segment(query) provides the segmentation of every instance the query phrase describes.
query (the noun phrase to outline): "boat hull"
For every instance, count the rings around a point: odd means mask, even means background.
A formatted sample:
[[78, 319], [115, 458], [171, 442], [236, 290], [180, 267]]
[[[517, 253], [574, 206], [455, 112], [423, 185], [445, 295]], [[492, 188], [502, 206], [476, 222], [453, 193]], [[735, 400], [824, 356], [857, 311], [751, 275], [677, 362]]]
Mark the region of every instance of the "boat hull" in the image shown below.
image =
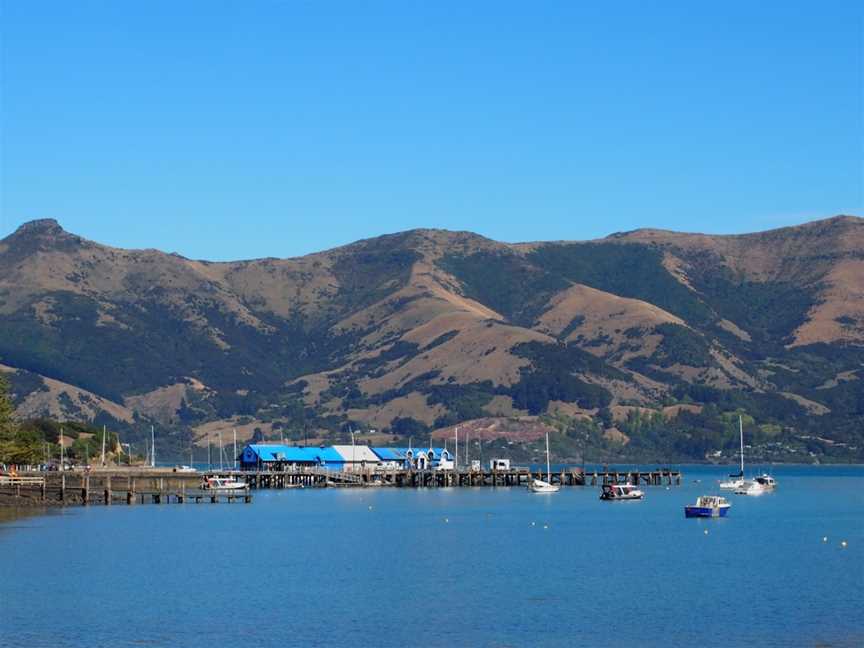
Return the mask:
[[726, 517], [730, 507], [705, 507], [688, 505], [690, 506], [685, 506], [685, 518], [709, 518]]
[[560, 489], [560, 485], [555, 485], [539, 480], [534, 480], [528, 485], [528, 490], [533, 493], [544, 494], [549, 494], [558, 492]]

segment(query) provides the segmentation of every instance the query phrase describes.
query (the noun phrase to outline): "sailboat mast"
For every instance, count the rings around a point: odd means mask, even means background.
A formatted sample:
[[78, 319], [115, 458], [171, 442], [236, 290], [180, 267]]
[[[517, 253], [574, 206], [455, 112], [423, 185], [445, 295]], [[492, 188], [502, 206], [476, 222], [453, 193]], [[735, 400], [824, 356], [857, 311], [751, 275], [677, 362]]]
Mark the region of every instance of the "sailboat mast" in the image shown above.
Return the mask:
[[547, 483], [551, 483], [551, 466], [550, 462], [549, 441], [549, 436], [547, 431], [546, 433], [546, 447], [547, 469]]
[[739, 413], [739, 424], [740, 446], [740, 471], [743, 479], [744, 471], [744, 455], [743, 432], [743, 423], [741, 415]]
[[457, 471], [459, 466], [458, 455], [459, 446], [458, 439], [458, 425], [455, 429], [455, 467]]
[[232, 469], [235, 470], [237, 469], [236, 461], [237, 463], [237, 451], [236, 447], [237, 441], [236, 432], [236, 428], [233, 428], [233, 450]]
[[106, 462], [105, 458], [106, 448], [106, 426], [103, 425], [102, 449], [101, 452], [101, 464], [104, 468]]
[[218, 433], [219, 452], [220, 464], [220, 471], [224, 471], [223, 454], [223, 445], [221, 433], [221, 429]]
[[155, 426], [151, 425], [151, 467], [155, 467], [155, 432], [154, 427]]

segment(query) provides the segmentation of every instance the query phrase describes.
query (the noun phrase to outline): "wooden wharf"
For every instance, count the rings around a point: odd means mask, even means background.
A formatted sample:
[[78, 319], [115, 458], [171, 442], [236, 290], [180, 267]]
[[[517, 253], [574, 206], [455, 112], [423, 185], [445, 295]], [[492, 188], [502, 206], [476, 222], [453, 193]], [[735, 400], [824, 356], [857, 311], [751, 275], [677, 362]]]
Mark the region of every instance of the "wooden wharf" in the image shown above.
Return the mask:
[[[92, 504], [185, 503], [251, 502], [253, 489], [270, 489], [345, 487], [439, 488], [444, 487], [525, 487], [534, 479], [546, 480], [546, 472], [519, 467], [506, 470], [438, 470], [368, 469], [352, 471], [332, 471], [319, 467], [301, 467], [282, 470], [257, 470], [253, 471], [221, 470], [188, 473], [162, 469], [143, 468], [35, 473], [26, 473], [16, 476], [0, 476], [0, 504], [88, 505]], [[651, 470], [600, 470], [572, 467], [551, 473], [551, 483], [563, 486], [595, 486], [605, 484], [628, 484], [656, 486], [681, 484], [682, 472], [666, 468]], [[210, 477], [231, 477], [246, 484], [246, 488], [235, 490], [206, 489], [204, 485]]]
[[252, 502], [251, 487], [234, 490], [206, 489], [200, 473], [176, 473], [169, 470], [126, 470], [111, 471], [75, 471], [28, 473], [16, 476], [0, 476], [0, 500], [6, 503], [57, 505], [123, 504], [150, 503], [157, 504], [199, 502], [217, 503], [222, 502]]

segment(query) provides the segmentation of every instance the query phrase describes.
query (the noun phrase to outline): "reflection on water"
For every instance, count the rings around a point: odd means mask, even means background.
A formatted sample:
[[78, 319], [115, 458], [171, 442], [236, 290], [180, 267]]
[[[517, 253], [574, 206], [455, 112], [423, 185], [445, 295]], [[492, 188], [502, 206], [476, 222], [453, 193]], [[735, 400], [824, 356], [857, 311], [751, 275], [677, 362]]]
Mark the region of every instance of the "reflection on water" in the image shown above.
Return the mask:
[[13, 524], [18, 521], [27, 520], [31, 518], [37, 517], [46, 513], [48, 509], [44, 507], [6, 507], [0, 506], [0, 532], [3, 532], [4, 528], [9, 528], [8, 525]]

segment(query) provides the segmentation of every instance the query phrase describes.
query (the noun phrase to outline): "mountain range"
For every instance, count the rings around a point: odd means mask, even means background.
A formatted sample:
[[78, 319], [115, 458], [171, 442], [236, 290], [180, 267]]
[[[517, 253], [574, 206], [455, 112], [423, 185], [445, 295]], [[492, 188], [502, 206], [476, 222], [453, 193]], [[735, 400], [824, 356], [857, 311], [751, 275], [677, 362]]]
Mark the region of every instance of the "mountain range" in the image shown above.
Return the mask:
[[452, 425], [491, 443], [536, 439], [549, 429], [558, 433], [559, 454], [687, 459], [717, 458], [735, 447], [739, 414], [753, 443], [769, 460], [856, 460], [864, 455], [864, 218], [839, 216], [802, 225], [746, 235], [705, 235], [643, 229], [585, 242], [500, 243], [469, 232], [413, 229], [298, 258], [209, 263], [159, 251], [115, 249], [66, 232], [54, 219], [29, 222], [0, 242], [0, 368], [10, 380], [18, 414], [107, 425], [142, 440], [152, 424], [175, 451], [237, 429], [238, 438], [342, 439], [350, 428], [371, 437], [450, 437]]

